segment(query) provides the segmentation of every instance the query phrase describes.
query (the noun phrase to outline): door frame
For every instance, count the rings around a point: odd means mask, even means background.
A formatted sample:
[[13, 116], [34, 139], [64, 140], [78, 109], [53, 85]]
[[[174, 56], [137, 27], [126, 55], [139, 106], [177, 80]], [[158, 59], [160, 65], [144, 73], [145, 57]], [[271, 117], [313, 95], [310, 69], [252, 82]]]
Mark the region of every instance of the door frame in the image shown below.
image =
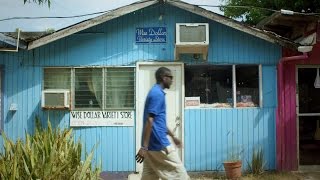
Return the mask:
[[[135, 130], [135, 150], [136, 154], [139, 151], [141, 142], [141, 135], [143, 124], [141, 120], [143, 117], [143, 109], [140, 110], [139, 104], [145, 102], [139, 102], [140, 100], [139, 93], [139, 89], [143, 87], [139, 85], [140, 78], [139, 80], [140, 72], [140, 66], [160, 66], [158, 67], [165, 66], [176, 66], [181, 67], [181, 97], [181, 126], [180, 124], [181, 130], [181, 140], [183, 144], [184, 142], [184, 108], [185, 110], [184, 103], [185, 94], [184, 75], [184, 63], [180, 62], [137, 62], [136, 65], [136, 109]], [[141, 172], [142, 168], [141, 164], [135, 162], [135, 171], [137, 172]], [[181, 150], [181, 159], [183, 163], [184, 161], [184, 145]]]
[[300, 165], [300, 143], [299, 122], [299, 117], [308, 116], [320, 116], [320, 113], [299, 113], [299, 78], [298, 70], [302, 68], [320, 68], [320, 67], [319, 63], [318, 65], [296, 65], [295, 69], [296, 73], [295, 71], [296, 93], [296, 119], [297, 143], [297, 150], [298, 170], [303, 170], [301, 171], [308, 169], [318, 170], [320, 169], [320, 165]]

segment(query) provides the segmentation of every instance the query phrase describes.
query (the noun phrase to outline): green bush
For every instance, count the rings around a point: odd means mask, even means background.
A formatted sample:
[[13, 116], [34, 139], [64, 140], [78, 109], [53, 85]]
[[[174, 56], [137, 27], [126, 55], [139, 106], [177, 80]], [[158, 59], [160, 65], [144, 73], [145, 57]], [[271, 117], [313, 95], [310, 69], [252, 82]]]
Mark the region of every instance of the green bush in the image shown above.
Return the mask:
[[[72, 129], [68, 129], [60, 130], [59, 128], [53, 129], [49, 120], [48, 121], [48, 127], [44, 129], [40, 127], [39, 123], [36, 123], [37, 125], [34, 135], [26, 134], [26, 141], [18, 140], [15, 143], [8, 139], [4, 133], [2, 134], [3, 140], [3, 150], [0, 154], [0, 179], [40, 179], [45, 180], [68, 179], [78, 179], [82, 180], [87, 179], [99, 179], [100, 168], [92, 168], [91, 163], [93, 156], [93, 148], [90, 154], [87, 155], [85, 160], [81, 163], [81, 142], [75, 142], [72, 135]], [[40, 122], [38, 118], [36, 122]]]

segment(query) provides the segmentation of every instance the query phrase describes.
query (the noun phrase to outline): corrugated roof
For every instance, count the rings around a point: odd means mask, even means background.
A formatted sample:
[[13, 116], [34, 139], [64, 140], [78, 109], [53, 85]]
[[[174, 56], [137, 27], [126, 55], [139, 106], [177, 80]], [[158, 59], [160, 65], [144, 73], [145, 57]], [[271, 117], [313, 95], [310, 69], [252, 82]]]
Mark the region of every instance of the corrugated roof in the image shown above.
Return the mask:
[[[26, 42], [30, 42], [45, 36], [52, 33], [53, 32], [21, 32], [20, 35], [20, 39]], [[7, 36], [12, 37], [17, 39], [17, 33], [15, 32], [4, 32], [3, 34]]]

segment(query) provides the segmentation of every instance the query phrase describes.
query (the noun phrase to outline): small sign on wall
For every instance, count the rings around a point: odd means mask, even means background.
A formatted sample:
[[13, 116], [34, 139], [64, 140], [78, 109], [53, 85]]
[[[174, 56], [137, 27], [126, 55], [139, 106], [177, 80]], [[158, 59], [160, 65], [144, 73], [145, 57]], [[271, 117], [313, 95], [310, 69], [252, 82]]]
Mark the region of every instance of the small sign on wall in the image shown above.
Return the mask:
[[159, 43], [166, 43], [167, 41], [167, 28], [165, 27], [146, 27], [142, 28], [136, 28], [136, 29], [135, 35], [136, 43], [141, 44], [146, 44], [150, 43], [154, 44]]
[[70, 114], [70, 126], [73, 127], [104, 126], [134, 126], [134, 111], [71, 111]]
[[200, 97], [185, 97], [185, 107], [200, 107]]

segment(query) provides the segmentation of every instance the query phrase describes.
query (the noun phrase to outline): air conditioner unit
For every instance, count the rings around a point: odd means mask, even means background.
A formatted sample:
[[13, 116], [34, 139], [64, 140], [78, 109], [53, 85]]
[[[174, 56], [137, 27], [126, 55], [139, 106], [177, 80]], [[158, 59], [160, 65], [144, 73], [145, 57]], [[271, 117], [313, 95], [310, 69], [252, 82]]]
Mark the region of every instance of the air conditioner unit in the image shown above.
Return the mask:
[[207, 59], [209, 42], [209, 24], [207, 23], [177, 23], [176, 26], [176, 34], [175, 55], [175, 59], [178, 60], [180, 54], [201, 54], [203, 55], [203, 59], [206, 60]]
[[67, 89], [47, 89], [42, 91], [42, 108], [51, 109], [69, 109], [70, 107], [70, 91]]
[[176, 45], [209, 45], [209, 24], [207, 23], [177, 23], [176, 26]]

